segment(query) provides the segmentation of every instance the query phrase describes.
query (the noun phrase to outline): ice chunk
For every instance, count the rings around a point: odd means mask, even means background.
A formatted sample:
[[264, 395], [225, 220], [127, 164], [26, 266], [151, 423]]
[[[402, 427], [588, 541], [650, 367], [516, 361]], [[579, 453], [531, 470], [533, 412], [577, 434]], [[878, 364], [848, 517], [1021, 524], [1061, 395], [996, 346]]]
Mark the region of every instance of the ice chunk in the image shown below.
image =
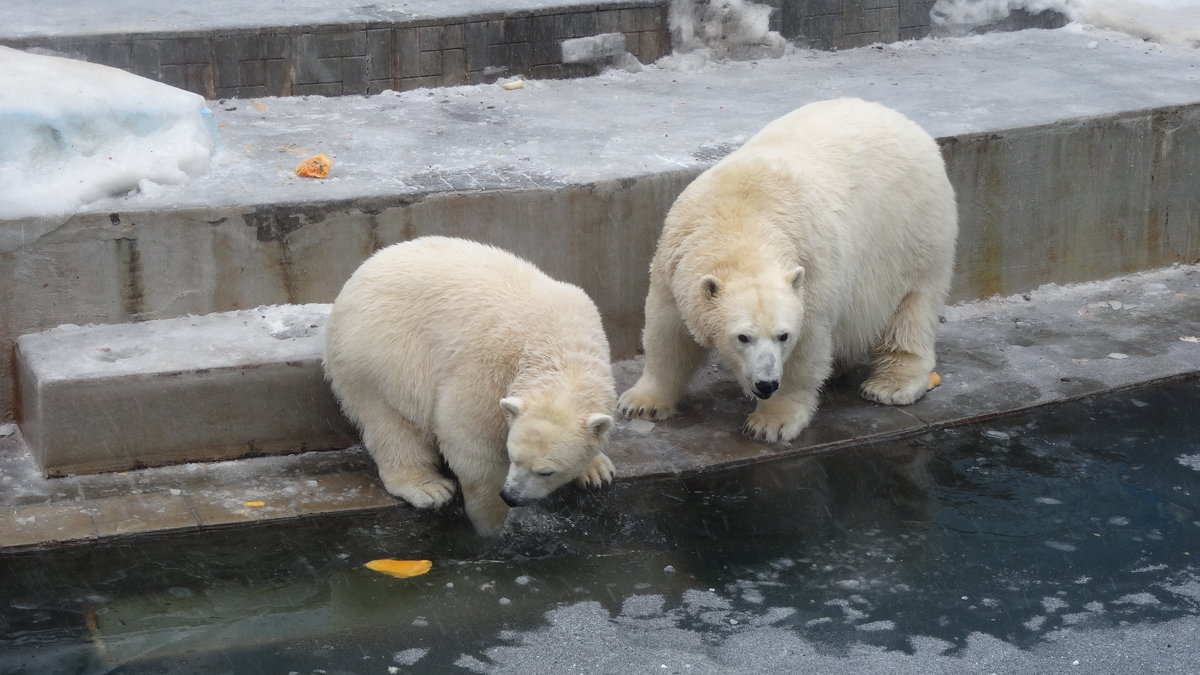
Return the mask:
[[777, 32], [769, 29], [772, 6], [743, 0], [672, 0], [669, 9], [669, 19], [673, 47], [680, 53], [707, 51], [712, 57], [745, 60], [782, 56], [786, 47], [786, 40]]
[[607, 33], [598, 35], [563, 40], [561, 45], [562, 53], [562, 64], [595, 64], [622, 54], [626, 51], [626, 39], [624, 33]]
[[627, 422], [625, 425], [630, 432], [638, 434], [646, 434], [655, 428], [655, 423], [646, 420], [634, 419]]
[[139, 185], [180, 183], [207, 171], [216, 145], [216, 126], [201, 96], [106, 66], [0, 47], [0, 118], [0, 212], [7, 218], [68, 215], [90, 201], [139, 189]]

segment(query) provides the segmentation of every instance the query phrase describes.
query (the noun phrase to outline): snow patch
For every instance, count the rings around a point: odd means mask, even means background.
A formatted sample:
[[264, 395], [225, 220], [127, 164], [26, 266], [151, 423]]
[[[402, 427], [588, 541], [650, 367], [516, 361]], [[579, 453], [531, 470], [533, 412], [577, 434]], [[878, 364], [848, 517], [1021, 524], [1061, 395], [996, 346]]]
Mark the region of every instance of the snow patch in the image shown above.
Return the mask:
[[701, 53], [709, 57], [720, 59], [748, 60], [783, 56], [787, 45], [786, 41], [778, 32], [769, 30], [772, 8], [767, 5], [741, 0], [672, 0], [669, 9], [669, 23], [674, 51], [682, 54]]
[[0, 47], [0, 114], [0, 211], [5, 219], [66, 216], [90, 201], [140, 190], [153, 190], [156, 184], [178, 184], [207, 172], [216, 146], [216, 126], [201, 96], [106, 66]]
[[1071, 21], [1087, 26], [1118, 31], [1146, 40], [1161, 43], [1196, 47], [1200, 45], [1200, 4], [1195, 0], [937, 0], [931, 11], [931, 19], [935, 26], [945, 27], [954, 32], [964, 32], [1004, 20], [1015, 10], [1024, 10], [1032, 15], [1047, 11], [1058, 12]]

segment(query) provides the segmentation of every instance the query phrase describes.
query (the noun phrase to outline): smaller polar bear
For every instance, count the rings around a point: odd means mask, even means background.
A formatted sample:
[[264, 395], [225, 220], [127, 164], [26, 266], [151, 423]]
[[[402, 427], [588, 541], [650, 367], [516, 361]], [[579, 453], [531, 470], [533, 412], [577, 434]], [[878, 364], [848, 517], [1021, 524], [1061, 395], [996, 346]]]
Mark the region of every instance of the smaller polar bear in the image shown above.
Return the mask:
[[646, 364], [640, 380], [620, 397], [618, 408], [623, 414], [654, 420], [670, 417], [707, 348], [715, 350], [747, 393], [760, 399], [743, 427], [748, 436], [767, 441], [792, 440], [808, 425], [816, 409], [820, 390], [836, 360], [849, 362], [871, 355], [874, 368], [860, 391], [865, 398], [885, 404], [908, 405], [923, 396], [935, 358], [935, 332], [952, 274], [957, 227], [955, 198], [936, 142], [913, 122], [887, 107], [854, 98], [808, 104], [767, 125], [737, 150], [698, 177], [680, 195], [668, 213], [651, 267], [643, 344]]
[[326, 375], [349, 418], [361, 428], [365, 445], [388, 492], [419, 508], [436, 508], [451, 500], [455, 484], [439, 472], [439, 453], [461, 484], [466, 510], [477, 531], [487, 536], [501, 533], [509, 507], [531, 504], [574, 478], [587, 487], [611, 482], [615, 468], [602, 450], [613, 423], [614, 386], [607, 341], [596, 306], [580, 288], [551, 279], [533, 265], [502, 250], [474, 242], [441, 237], [425, 237], [382, 249], [361, 265], [337, 296], [329, 319], [324, 363]]

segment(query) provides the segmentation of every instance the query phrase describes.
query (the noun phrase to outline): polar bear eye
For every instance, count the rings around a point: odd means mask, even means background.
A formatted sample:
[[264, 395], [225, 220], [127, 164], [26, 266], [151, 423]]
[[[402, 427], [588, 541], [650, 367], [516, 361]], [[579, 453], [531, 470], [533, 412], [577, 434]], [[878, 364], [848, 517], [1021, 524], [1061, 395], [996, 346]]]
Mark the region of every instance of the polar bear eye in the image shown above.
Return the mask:
[[750, 341], [749, 337], [745, 334], [739, 334], [738, 333], [737, 338], [741, 343], [747, 343]]
[[535, 472], [537, 476], [544, 477], [548, 477], [553, 475], [557, 472], [553, 470], [541, 470]]
[[779, 342], [785, 342], [789, 339], [789, 334], [785, 332], [781, 333], [778, 337]]

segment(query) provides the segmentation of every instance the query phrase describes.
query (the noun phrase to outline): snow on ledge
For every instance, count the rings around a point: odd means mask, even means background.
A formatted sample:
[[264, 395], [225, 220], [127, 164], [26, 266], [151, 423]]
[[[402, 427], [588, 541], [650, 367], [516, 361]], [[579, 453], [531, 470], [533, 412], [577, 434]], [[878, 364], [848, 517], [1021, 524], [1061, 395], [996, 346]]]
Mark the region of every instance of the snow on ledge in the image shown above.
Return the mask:
[[87, 202], [136, 190], [151, 190], [155, 184], [177, 184], [207, 172], [216, 146], [216, 126], [201, 96], [106, 66], [0, 47], [0, 221], [36, 217], [67, 216]]

